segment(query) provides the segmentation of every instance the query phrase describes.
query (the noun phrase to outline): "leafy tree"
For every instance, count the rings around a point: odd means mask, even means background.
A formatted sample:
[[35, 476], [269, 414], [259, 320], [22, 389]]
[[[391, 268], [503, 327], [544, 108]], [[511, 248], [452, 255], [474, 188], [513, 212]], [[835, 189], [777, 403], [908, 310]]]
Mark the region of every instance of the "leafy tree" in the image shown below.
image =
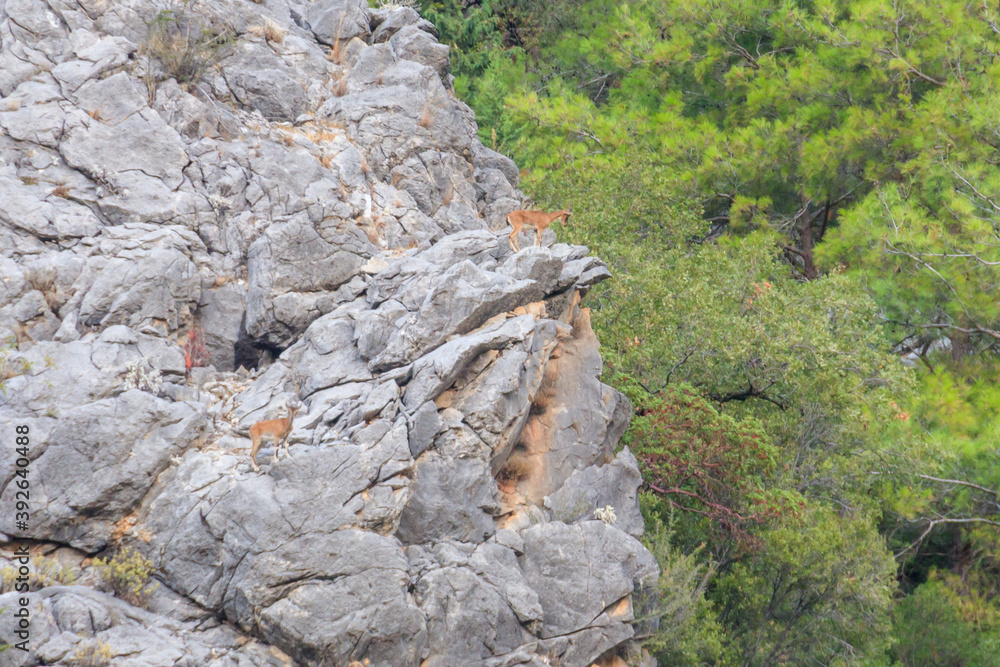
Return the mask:
[[593, 318], [611, 380], [641, 406], [644, 395], [656, 395], [675, 383], [686, 383], [736, 418], [754, 417], [782, 453], [778, 461], [788, 486], [851, 506], [871, 504], [872, 469], [886, 469], [900, 412], [896, 399], [911, 389], [907, 372], [885, 351], [885, 336], [878, 323], [878, 310], [855, 278], [841, 274], [806, 283], [794, 281], [781, 261], [774, 234], [757, 233], [743, 239], [702, 240], [706, 224], [697, 218], [689, 200], [669, 196], [673, 181], [667, 170], [648, 166], [641, 157], [623, 152], [612, 168], [566, 169], [538, 184], [528, 181], [542, 203], [553, 207], [570, 200], [578, 211], [560, 237], [592, 246], [610, 265], [616, 278], [598, 286], [592, 295]]
[[849, 1], [802, 4], [784, 1], [710, 0], [635, 1], [618, 6], [595, 0], [547, 42], [551, 46], [525, 70], [519, 86], [510, 87], [510, 113], [527, 129], [515, 151], [523, 164], [545, 168], [590, 154], [612, 155], [632, 145], [677, 174], [678, 193], [697, 199], [707, 220], [740, 235], [766, 226], [782, 234], [785, 259], [806, 279], [842, 264], [866, 277], [902, 343], [919, 351], [942, 336], [979, 339], [993, 346], [1000, 338], [1000, 312], [987, 287], [996, 283], [999, 179], [995, 169], [998, 48], [996, 11], [977, 3]]
[[710, 598], [718, 600], [722, 608], [720, 616], [730, 639], [740, 650], [742, 665], [764, 666], [813, 663], [827, 665], [857, 664], [860, 660], [877, 660], [889, 648], [889, 611], [894, 584], [895, 563], [866, 515], [842, 516], [832, 509], [813, 504], [793, 522], [786, 522], [765, 534], [765, 543], [752, 560], [740, 562], [720, 577]]
[[508, 48], [517, 40], [507, 32], [518, 24], [514, 17], [512, 3], [502, 0], [484, 0], [480, 3], [466, 7], [458, 0], [434, 0], [425, 4], [422, 12], [425, 18], [433, 22], [439, 31], [441, 41], [451, 47], [451, 66], [456, 79], [454, 84], [457, 95], [476, 109], [481, 141], [495, 150], [511, 150], [520, 136], [520, 127], [505, 113], [504, 104], [507, 95], [520, 83], [525, 53], [518, 47]]
[[744, 549], [754, 542], [751, 531], [754, 527], [777, 517], [790, 506], [802, 504], [797, 495], [770, 488], [767, 483], [780, 455], [755, 419], [749, 418], [739, 422], [727, 415], [720, 415], [710, 403], [685, 387], [670, 387], [660, 395], [643, 398], [627, 438], [639, 459], [646, 486], [672, 508], [696, 514], [708, 528], [717, 532], [715, 541], [723, 544], [731, 537]]
[[[674, 522], [671, 514], [664, 522], [653, 512], [642, 541], [657, 559], [661, 574], [653, 591], [639, 591], [635, 598], [637, 639], [661, 664], [678, 666], [732, 663], [735, 656], [725, 645], [722, 626], [718, 622], [713, 605], [704, 597], [709, 580], [715, 569], [715, 563], [702, 561], [700, 548], [685, 554], [673, 544]], [[651, 497], [645, 496], [642, 501], [649, 501]]]
[[995, 664], [1000, 648], [1000, 633], [995, 621], [986, 625], [967, 618], [960, 608], [968, 605], [968, 601], [959, 599], [945, 583], [935, 580], [917, 588], [914, 594], [902, 600], [895, 610], [895, 645], [891, 653], [899, 664], [909, 667], [987, 667]]

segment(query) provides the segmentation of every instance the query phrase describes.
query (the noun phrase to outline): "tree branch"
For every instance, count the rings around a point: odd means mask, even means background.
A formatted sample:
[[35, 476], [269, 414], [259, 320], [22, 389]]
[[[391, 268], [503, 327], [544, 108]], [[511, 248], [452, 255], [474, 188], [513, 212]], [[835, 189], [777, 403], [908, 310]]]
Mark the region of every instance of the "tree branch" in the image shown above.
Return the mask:
[[[707, 394], [709, 398], [717, 402], [722, 403], [733, 401], [745, 401], [751, 398], [758, 398], [769, 402], [777, 406], [783, 411], [787, 409], [786, 405], [779, 401], [770, 397], [765, 393], [767, 388], [761, 390], [754, 387], [751, 382], [747, 389], [723, 395], [717, 394]], [[768, 388], [775, 383], [773, 381]]]
[[961, 480], [939, 478], [922, 474], [918, 474], [917, 476], [923, 479], [937, 482], [960, 485], [980, 490], [995, 496], [1000, 496], [1000, 490], [988, 488], [974, 483]]
[[946, 518], [929, 520], [928, 526], [918, 538], [905, 549], [895, 554], [897, 559], [921, 543], [931, 531], [935, 527], [940, 524], [956, 524], [979, 523], [1000, 527], [1000, 522], [980, 517], [973, 517], [969, 518], [959, 519]]

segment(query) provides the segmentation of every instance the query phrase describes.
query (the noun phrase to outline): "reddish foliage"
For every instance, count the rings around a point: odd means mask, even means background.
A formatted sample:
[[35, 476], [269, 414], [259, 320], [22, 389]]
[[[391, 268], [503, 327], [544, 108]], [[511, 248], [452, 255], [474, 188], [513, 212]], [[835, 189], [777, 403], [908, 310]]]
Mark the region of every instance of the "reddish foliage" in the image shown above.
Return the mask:
[[749, 420], [739, 422], [726, 415], [720, 415], [708, 401], [688, 390], [670, 388], [662, 393], [645, 408], [637, 411], [631, 437], [643, 470], [645, 484], [673, 507], [705, 517], [711, 528], [732, 537], [744, 548], [754, 544], [750, 531], [753, 526], [772, 518], [784, 510], [786, 498], [767, 492], [764, 479], [774, 468], [777, 451], [758, 424]]
[[196, 325], [193, 325], [189, 333], [188, 338], [182, 347], [185, 358], [185, 369], [187, 373], [194, 367], [198, 367], [205, 366], [210, 358], [204, 340], [204, 333], [202, 329]]

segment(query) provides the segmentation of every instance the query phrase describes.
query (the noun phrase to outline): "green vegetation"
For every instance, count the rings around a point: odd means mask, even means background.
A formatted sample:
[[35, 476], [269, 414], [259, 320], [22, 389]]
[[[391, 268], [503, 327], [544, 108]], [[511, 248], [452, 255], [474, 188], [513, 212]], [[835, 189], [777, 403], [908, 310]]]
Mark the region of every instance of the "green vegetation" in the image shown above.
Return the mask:
[[1000, 453], [995, 444], [1000, 433], [1000, 298], [1000, 88], [1000, 11], [987, 3], [868, 0], [777, 1], [717, 0], [485, 0], [465, 8], [459, 0], [432, 0], [422, 10], [451, 46], [456, 93], [475, 109], [483, 143], [513, 156], [524, 171], [522, 187], [544, 208], [575, 207], [570, 224], [554, 226], [561, 240], [585, 244], [609, 263], [615, 276], [587, 297], [606, 363], [605, 380], [627, 394], [637, 411], [625, 441], [639, 459], [645, 478], [643, 508], [663, 572], [661, 602], [651, 602], [646, 645], [669, 665], [986, 665], [1000, 652]]
[[[75, 573], [70, 567], [61, 565], [56, 559], [39, 556], [32, 559], [31, 568], [26, 582], [29, 591], [34, 591], [51, 586], [71, 585], [75, 580]], [[19, 569], [15, 566], [8, 566], [0, 569], [0, 594], [14, 591]]]
[[95, 558], [93, 562], [100, 576], [112, 589], [117, 596], [136, 606], [143, 606], [159, 584], [149, 582], [156, 569], [152, 562], [131, 546], [120, 550], [109, 560]]
[[198, 18], [187, 12], [186, 3], [177, 5], [171, 9], [160, 11], [149, 24], [147, 34], [140, 46], [140, 54], [157, 64], [159, 72], [154, 73], [147, 65], [146, 82], [154, 90], [157, 82], [172, 78], [181, 84], [196, 83], [209, 68], [225, 56], [236, 37], [236, 32], [219, 17], [206, 22], [205, 18]]
[[28, 373], [31, 369], [31, 363], [24, 359], [17, 357], [17, 340], [13, 335], [4, 340], [0, 340], [0, 396], [4, 395], [6, 382], [11, 379]]
[[715, 571], [715, 562], [704, 562], [700, 546], [687, 555], [673, 546], [675, 515], [667, 515], [667, 524], [655, 513], [651, 513], [643, 540], [646, 546], [656, 558], [661, 572], [654, 591], [639, 591], [634, 597], [637, 634], [647, 649], [659, 657], [662, 664], [713, 664], [726, 655], [722, 639], [722, 629], [705, 594], [709, 579]]
[[78, 643], [72, 655], [69, 656], [67, 660], [68, 664], [78, 667], [106, 667], [114, 656], [110, 645], [98, 639], [86, 639]]

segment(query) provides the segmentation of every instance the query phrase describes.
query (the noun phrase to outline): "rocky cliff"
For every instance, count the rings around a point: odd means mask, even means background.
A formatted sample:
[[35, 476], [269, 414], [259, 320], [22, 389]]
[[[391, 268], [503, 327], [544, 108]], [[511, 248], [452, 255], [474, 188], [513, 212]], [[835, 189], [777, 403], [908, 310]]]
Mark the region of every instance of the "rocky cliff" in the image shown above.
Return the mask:
[[[76, 583], [51, 581], [30, 593], [30, 650], [0, 653], [4, 665], [75, 664], [96, 645], [111, 665], [561, 665], [620, 664], [634, 634], [632, 594], [656, 580], [656, 563], [640, 543], [637, 464], [627, 450], [613, 454], [631, 412], [625, 397], [600, 382], [601, 358], [580, 297], [609, 271], [583, 247], [560, 244], [548, 230], [543, 247], [510, 252], [503, 217], [524, 204], [515, 163], [479, 144], [473, 114], [452, 92], [447, 48], [412, 7], [371, 8], [362, 0], [221, 0], [166, 3], [147, 0], [0, 0], [0, 528], [7, 555], [21, 543], [82, 573]], [[88, 558], [136, 548], [154, 562], [160, 586], [140, 608], [107, 593]], [[265, 438], [255, 473], [249, 464], [249, 427], [297, 406], [288, 455], [275, 462], [273, 442]], [[29, 426], [30, 519], [26, 528], [15, 521], [15, 427]], [[0, 638], [14, 639], [15, 619], [2, 615]], [[18, 594], [6, 593], [0, 608], [16, 608]]]

